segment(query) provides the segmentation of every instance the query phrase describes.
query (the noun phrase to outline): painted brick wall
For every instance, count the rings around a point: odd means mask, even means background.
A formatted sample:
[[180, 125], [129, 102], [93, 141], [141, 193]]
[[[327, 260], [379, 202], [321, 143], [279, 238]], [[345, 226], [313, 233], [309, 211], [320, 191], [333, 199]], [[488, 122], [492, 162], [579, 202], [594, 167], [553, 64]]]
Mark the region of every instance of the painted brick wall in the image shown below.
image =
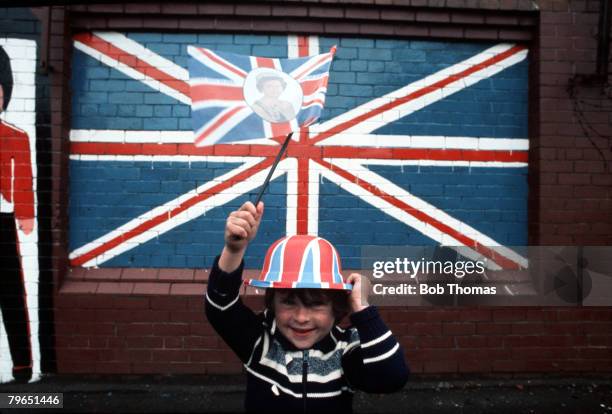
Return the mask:
[[[64, 24], [77, 31], [100, 30], [159, 32], [192, 34], [196, 30], [235, 32], [258, 31], [264, 35], [284, 36], [290, 27], [300, 33], [346, 38], [383, 36], [407, 40], [440, 40], [457, 39], [465, 45], [479, 41], [527, 41], [530, 47], [528, 133], [530, 138], [528, 196], [528, 231], [522, 235], [532, 244], [610, 244], [610, 215], [609, 124], [609, 100], [598, 87], [579, 83], [574, 89], [582, 108], [581, 120], [567, 92], [568, 79], [577, 73], [591, 73], [594, 68], [596, 42], [593, 38], [598, 2], [540, 1], [538, 13], [530, 9], [531, 2], [487, 2], [486, 11], [470, 8], [469, 2], [456, 1], [450, 10], [421, 2], [398, 8], [380, 4], [375, 7], [314, 4], [306, 1], [279, 9], [263, 2], [252, 5], [177, 5], [171, 12], [160, 4], [80, 6], [70, 10], [69, 20], [63, 20], [63, 7], [53, 11], [51, 59], [54, 68], [52, 96], [53, 144], [54, 275], [57, 282], [56, 342], [60, 373], [172, 373], [176, 372], [225, 373], [241, 371], [240, 365], [202, 318], [202, 293], [207, 275], [203, 271], [167, 269], [178, 265], [167, 260], [154, 270], [117, 268], [85, 271], [76, 268], [66, 272], [68, 252], [68, 197], [67, 145], [76, 103], [65, 99], [72, 84], [72, 39]], [[570, 309], [538, 308], [396, 309], [384, 310], [386, 320], [400, 338], [415, 373], [468, 373], [493, 374], [611, 372], [612, 314], [609, 308]], [[343, 95], [330, 96], [328, 109], [338, 111], [364, 98], [354, 95], [350, 83], [368, 83], [368, 77], [379, 79], [380, 62], [360, 68], [354, 78], [344, 78]], [[434, 182], [420, 188], [432, 198], [445, 193], [444, 185]], [[602, 137], [591, 131], [593, 145], [580, 126], [586, 120]], [[338, 72], [360, 58], [340, 56]], [[381, 174], [415, 174], [411, 169], [381, 172]], [[500, 216], [489, 217], [493, 231]], [[340, 196], [336, 208], [347, 208]], [[173, 108], [160, 108], [162, 116]], [[601, 154], [609, 161], [604, 169]], [[356, 209], [352, 219], [361, 219]], [[515, 236], [506, 231], [508, 241]]]
[[[114, 153], [107, 144], [109, 135], [124, 130], [126, 142], [134, 134], [160, 134], [151, 145], [168, 143], [166, 135], [192, 131], [190, 107], [83, 51], [78, 36], [72, 61], [72, 134], [76, 145], [71, 157], [70, 184], [70, 249], [77, 265], [112, 267], [169, 267], [206, 268], [222, 248], [223, 226], [228, 213], [253, 197], [253, 190], [201, 215], [191, 211], [186, 223], [177, 226], [168, 220], [169, 229], [154, 226], [155, 238], [142, 241], [135, 238], [123, 242], [123, 251], [105, 249], [85, 263], [77, 261], [86, 253], [104, 244], [112, 232], [137, 220], [147, 222], [146, 213], [159, 206], [178, 204], [182, 195], [205, 183], [223, 181], [222, 175], [229, 174], [248, 158], [237, 158], [229, 163], [219, 158], [185, 158], [171, 151], [146, 160], [147, 148], [134, 152], [142, 158], [133, 160], [123, 155], [129, 146], [116, 143]], [[502, 155], [493, 155], [482, 165], [474, 164], [456, 149], [490, 140], [498, 148], [527, 146], [527, 59], [522, 59], [498, 73], [435, 103], [421, 102], [422, 110], [393, 122], [384, 122], [383, 114], [372, 132], [378, 136], [404, 136], [424, 143], [403, 147], [416, 153], [415, 160], [393, 154], [390, 161], [373, 153], [369, 158], [359, 155], [360, 146], [349, 156], [367, 164], [374, 181], [385, 188], [396, 185], [402, 188], [392, 194], [398, 197], [415, 197], [421, 211], [436, 210], [429, 220], [439, 220], [455, 227], [470, 226], [467, 237], [488, 238], [505, 245], [522, 245], [527, 241], [527, 163], [496, 163]], [[326, 109], [321, 121], [324, 125], [358, 107], [467, 60], [485, 53], [497, 44], [486, 42], [455, 42], [319, 37], [317, 41], [322, 52], [338, 44], [338, 52], [332, 67]], [[307, 231], [325, 237], [337, 246], [345, 266], [359, 269], [362, 245], [426, 245], [441, 242], [448, 234], [441, 231], [426, 231], [398, 215], [407, 213], [390, 205], [378, 206], [372, 194], [362, 195], [357, 190], [347, 191], [346, 184], [327, 176], [319, 178], [311, 173], [308, 181], [319, 189], [308, 192]], [[220, 35], [186, 35], [170, 33], [128, 33], [115, 36], [113, 44], [118, 47], [133, 42], [181, 67], [186, 67], [186, 47], [194, 43], [216, 50], [249, 55], [286, 56], [290, 40], [285, 36]], [[283, 235], [297, 231], [296, 210], [287, 194], [297, 191], [290, 174], [276, 179], [264, 201], [268, 206], [261, 232], [250, 247], [246, 259], [248, 268], [260, 268], [268, 245]], [[427, 151], [437, 151], [447, 162], [428, 157]], [[356, 139], [349, 134], [339, 134], [337, 141]], [[85, 142], [91, 150], [84, 155], [80, 143]], [[361, 227], [364, 222], [376, 223], [370, 227]], [[357, 174], [350, 166], [347, 171]]]

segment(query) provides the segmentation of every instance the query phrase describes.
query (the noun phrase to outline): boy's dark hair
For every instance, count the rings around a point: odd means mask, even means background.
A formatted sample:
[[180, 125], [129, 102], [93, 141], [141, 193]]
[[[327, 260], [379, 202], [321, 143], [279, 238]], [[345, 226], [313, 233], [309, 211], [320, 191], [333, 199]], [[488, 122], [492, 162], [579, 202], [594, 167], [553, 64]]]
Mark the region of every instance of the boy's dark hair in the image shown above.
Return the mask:
[[293, 289], [287, 289], [267, 288], [265, 294], [265, 304], [268, 309], [274, 311], [274, 295], [278, 292], [284, 292], [288, 293], [290, 299], [298, 298], [303, 305], [308, 307], [321, 302], [326, 303], [331, 302], [332, 306], [332, 310], [336, 323], [339, 323], [349, 312], [350, 307], [349, 302], [349, 292], [343, 290], [329, 289], [305, 289], [301, 288]]
[[0, 85], [3, 90], [3, 95], [2, 110], [4, 111], [8, 106], [11, 97], [13, 86], [13, 78], [11, 65], [9, 56], [8, 55], [2, 46], [0, 46]]

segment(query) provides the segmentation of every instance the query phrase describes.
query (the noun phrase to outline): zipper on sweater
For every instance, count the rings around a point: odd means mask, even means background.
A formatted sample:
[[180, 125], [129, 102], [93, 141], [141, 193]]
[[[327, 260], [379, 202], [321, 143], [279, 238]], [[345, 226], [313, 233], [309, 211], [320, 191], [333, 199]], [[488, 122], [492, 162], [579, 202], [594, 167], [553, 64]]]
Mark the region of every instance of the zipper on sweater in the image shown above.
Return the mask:
[[308, 363], [308, 351], [304, 349], [303, 353], [302, 374], [303, 393], [302, 391], [303, 399], [303, 413], [305, 414], [307, 411], [307, 385]]

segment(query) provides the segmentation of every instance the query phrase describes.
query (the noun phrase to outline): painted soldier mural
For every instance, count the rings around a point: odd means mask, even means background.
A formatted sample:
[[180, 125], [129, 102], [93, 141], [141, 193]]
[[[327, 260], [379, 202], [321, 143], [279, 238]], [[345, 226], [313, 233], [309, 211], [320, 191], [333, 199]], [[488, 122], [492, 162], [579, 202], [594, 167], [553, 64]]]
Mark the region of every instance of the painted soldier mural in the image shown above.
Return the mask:
[[[33, 149], [34, 145], [34, 67], [36, 53], [33, 60], [20, 54], [36, 50], [34, 42], [20, 39], [0, 39], [0, 163], [0, 269], [0, 299], [2, 322], [0, 341], [0, 382], [6, 382], [13, 379], [22, 382], [38, 379], [40, 369], [40, 357], [34, 357], [34, 350], [38, 356], [38, 343], [34, 348], [32, 338], [37, 338], [37, 327], [32, 327], [32, 321], [37, 321], [37, 282], [38, 269], [36, 241], [36, 204], [33, 161], [35, 160]], [[13, 100], [17, 101], [11, 114], [6, 113]], [[8, 54], [9, 49], [15, 56], [15, 60]], [[12, 61], [16, 62], [17, 69], [13, 69]], [[27, 125], [16, 125], [20, 120]]]

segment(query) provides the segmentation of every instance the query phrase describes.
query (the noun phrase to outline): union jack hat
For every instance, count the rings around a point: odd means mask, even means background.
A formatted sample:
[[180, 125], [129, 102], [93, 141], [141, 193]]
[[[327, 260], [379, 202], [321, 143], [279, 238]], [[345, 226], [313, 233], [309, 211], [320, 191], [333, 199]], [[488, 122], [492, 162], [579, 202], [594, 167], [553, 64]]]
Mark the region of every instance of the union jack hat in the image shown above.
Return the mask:
[[301, 288], [324, 289], [352, 290], [352, 285], [345, 283], [341, 273], [341, 265], [339, 256], [336, 250], [330, 242], [322, 238], [308, 235], [294, 235], [284, 237], [272, 244], [267, 252], [261, 274], [258, 279], [251, 279], [244, 282], [249, 285], [260, 288]]

